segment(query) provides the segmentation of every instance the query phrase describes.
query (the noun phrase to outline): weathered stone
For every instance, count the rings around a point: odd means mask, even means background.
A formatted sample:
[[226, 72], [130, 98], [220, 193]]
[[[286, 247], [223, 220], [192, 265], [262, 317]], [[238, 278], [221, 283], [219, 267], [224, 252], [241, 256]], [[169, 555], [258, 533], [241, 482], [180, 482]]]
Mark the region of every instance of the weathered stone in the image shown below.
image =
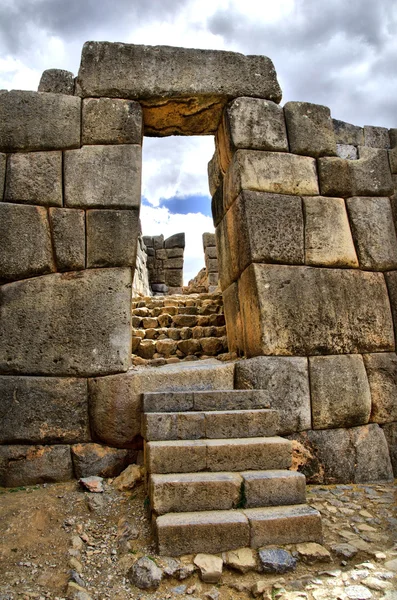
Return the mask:
[[163, 413], [151, 413], [144, 416], [142, 426], [142, 435], [147, 441], [164, 440], [189, 439], [198, 439], [206, 437], [205, 432], [205, 417], [203, 413], [186, 413], [182, 412], [174, 413]]
[[167, 269], [183, 269], [184, 262], [183, 257], [177, 257], [173, 258], [167, 258], [164, 262], [164, 268]]
[[397, 147], [394, 147], [394, 148], [388, 151], [389, 163], [392, 175], [397, 173]]
[[140, 589], [154, 589], [158, 588], [161, 582], [163, 574], [161, 570], [151, 558], [144, 556], [136, 561], [127, 574], [127, 576], [131, 583]]
[[210, 412], [205, 414], [205, 438], [218, 439], [238, 438], [242, 437], [251, 438], [275, 435], [279, 429], [279, 415], [277, 411], [266, 409], [258, 409], [254, 411], [250, 410], [216, 411]]
[[279, 434], [286, 434], [311, 428], [311, 413], [308, 368], [307, 359], [298, 357], [278, 357], [262, 356], [235, 363], [235, 388], [240, 389], [258, 389], [266, 390], [266, 395], [272, 408], [278, 411], [280, 416]]
[[172, 319], [175, 327], [181, 327], [179, 328], [188, 327], [193, 327], [197, 325], [197, 316], [193, 315], [182, 314], [180, 315], [174, 315]]
[[386, 423], [382, 428], [386, 438], [389, 448], [390, 457], [394, 473], [394, 477], [397, 477], [397, 423]]
[[288, 142], [283, 110], [279, 105], [267, 100], [247, 97], [241, 97], [235, 99], [225, 108], [220, 126], [217, 131], [216, 140], [221, 170], [226, 172], [234, 152], [239, 148], [243, 149], [262, 150], [278, 152], [288, 152]]
[[224, 192], [224, 187], [222, 183], [217, 189], [213, 195], [211, 202], [211, 211], [213, 218], [213, 222], [215, 227], [219, 227], [218, 226], [224, 215], [226, 210]]
[[1, 417], [0, 422], [0, 444], [31, 443], [35, 444], [74, 443], [78, 441], [90, 441], [87, 405], [87, 382], [81, 379], [7, 376], [0, 376]]
[[316, 543], [310, 542], [306, 543], [298, 544], [296, 548], [300, 558], [305, 562], [309, 563], [318, 562], [331, 562], [331, 556], [328, 550], [323, 546]]
[[201, 338], [200, 341], [201, 348], [204, 354], [208, 356], [214, 356], [218, 354], [223, 350], [223, 346], [221, 338], [207, 337], [209, 338]]
[[267, 573], [275, 573], [279, 574], [294, 570], [297, 565], [297, 560], [286, 550], [276, 548], [274, 549], [261, 549], [258, 554], [259, 556], [261, 571]]
[[223, 293], [224, 311], [226, 322], [227, 338], [229, 351], [239, 354], [243, 352], [243, 337], [241, 315], [238, 292], [238, 285], [236, 281], [226, 288]]
[[236, 550], [232, 550], [228, 552], [223, 555], [223, 559], [226, 565], [232, 569], [241, 573], [245, 573], [249, 571], [256, 570], [257, 565], [256, 552], [250, 548], [241, 548]]
[[239, 295], [244, 327], [245, 348], [247, 356], [254, 356], [259, 354], [306, 355], [388, 351], [394, 350], [394, 343], [389, 301], [383, 275], [355, 270], [348, 270], [251, 264], [243, 273], [239, 282]]
[[306, 102], [287, 102], [284, 107], [284, 111], [288, 132], [288, 138], [291, 152], [295, 154], [315, 157], [336, 155], [336, 141], [330, 111], [327, 107]]
[[223, 174], [221, 170], [219, 162], [219, 157], [216, 149], [212, 158], [208, 163], [207, 171], [208, 173], [208, 180], [209, 188], [211, 196], [215, 196], [214, 195], [220, 186], [221, 187], [223, 183]]
[[5, 183], [6, 163], [7, 155], [2, 153], [0, 153], [0, 201], [3, 201]]
[[247, 190], [280, 194], [303, 195], [318, 195], [319, 192], [315, 159], [308, 157], [284, 153], [265, 152], [250, 150], [236, 150], [225, 177], [225, 194], [226, 208], [230, 207], [241, 191]]
[[202, 580], [206, 583], [218, 583], [222, 575], [223, 562], [221, 557], [206, 554], [197, 554], [194, 559], [194, 563], [198, 568], [200, 572], [200, 576]]
[[281, 93], [271, 59], [261, 56], [246, 56], [232, 52], [178, 48], [166, 46], [145, 46], [104, 42], [88, 42], [84, 45], [78, 79], [82, 97], [101, 96], [138, 99], [143, 107], [146, 134], [163, 135], [184, 134], [190, 135], [215, 133], [223, 108], [229, 99], [241, 96], [256, 96], [279, 102], [281, 98]]
[[305, 504], [301, 505], [245, 509], [243, 512], [249, 520], [251, 535], [250, 547], [255, 548], [259, 548], [263, 546], [281, 544], [290, 544], [310, 541], [315, 542], [322, 543], [322, 529], [320, 513], [316, 510]]
[[0, 321], [0, 373], [25, 373], [41, 375], [76, 375], [85, 376], [126, 371], [130, 364], [131, 329], [130, 322], [131, 269], [98, 269], [65, 274], [54, 274], [4, 285], [1, 290]]
[[62, 206], [62, 152], [33, 152], [31, 153], [22, 153], [12, 154], [8, 157], [7, 166], [7, 174], [4, 198], [5, 202], [12, 202], [50, 206]]
[[238, 279], [239, 267], [239, 262], [233, 261], [232, 256], [235, 256], [235, 244], [236, 238], [230, 230], [232, 223], [232, 215], [230, 209], [216, 227], [216, 235], [218, 255], [219, 275], [220, 283], [222, 290], [226, 290], [230, 284]]
[[185, 246], [185, 233], [178, 233], [171, 236], [164, 241], [164, 246], [166, 249], [177, 248], [184, 248]]
[[60, 69], [48, 69], [43, 72], [38, 87], [38, 92], [56, 93], [61, 94], [70, 95], [74, 95], [74, 76], [72, 72]]
[[64, 155], [65, 201], [66, 207], [89, 207], [96, 208], [100, 207], [117, 208], [136, 208], [140, 207], [141, 179], [141, 147], [137, 145], [119, 145], [85, 146], [77, 150], [67, 151]]
[[51, 272], [55, 270], [53, 259], [50, 229], [46, 210], [44, 207], [20, 205], [5, 203], [0, 203], [0, 281], [7, 281], [26, 278]]
[[179, 351], [181, 351], [184, 355], [189, 356], [187, 355], [192, 355], [201, 351], [201, 348], [200, 341], [196, 339], [182, 339], [181, 341], [177, 342], [177, 346]]
[[337, 144], [346, 144], [358, 146], [360, 145], [364, 145], [364, 131], [362, 127], [356, 126], [346, 122], [334, 119], [332, 119], [335, 135], [336, 140]]
[[45, 446], [32, 446], [14, 445], [8, 446], [0, 446], [0, 485], [3, 487], [15, 487], [23, 485], [31, 485], [50, 482], [54, 482], [67, 481], [73, 479], [73, 473], [72, 462], [70, 452], [70, 447], [65, 445]]
[[165, 392], [145, 393], [143, 398], [144, 410], [146, 413], [151, 412], [208, 411], [222, 411], [249, 410], [269, 408], [270, 404], [265, 390], [244, 390], [230, 389], [228, 381], [225, 388], [210, 391], [174, 392]]
[[389, 132], [387, 128], [382, 127], [368, 126], [364, 126], [364, 145], [375, 148], [381, 148], [386, 149], [390, 148], [390, 143]]
[[319, 158], [318, 165], [321, 194], [327, 196], [343, 197], [362, 196], [387, 196], [392, 194], [394, 189], [386, 150], [359, 146], [359, 159], [354, 161], [331, 157]]
[[156, 343], [154, 340], [148, 339], [144, 339], [146, 340], [142, 340], [137, 350], [138, 355], [142, 358], [147, 359], [152, 359], [156, 351]]
[[181, 248], [175, 247], [177, 248], [172, 248], [166, 249], [166, 257], [168, 258], [172, 258], [183, 257], [184, 252], [183, 248]]
[[135, 266], [137, 249], [137, 242], [140, 226], [138, 210], [88, 210], [86, 216], [87, 238], [87, 268], [102, 267]]
[[82, 487], [92, 493], [103, 493], [104, 491], [103, 482], [103, 478], [98, 476], [87, 476], [89, 477], [79, 478], [79, 482]]
[[353, 236], [356, 246], [361, 268], [371, 270], [379, 271], [397, 268], [397, 238], [393, 220], [393, 216], [389, 198], [383, 197], [353, 197], [347, 199], [347, 205]]
[[367, 354], [363, 357], [368, 377], [372, 401], [371, 422], [380, 423], [388, 423], [393, 421], [397, 421], [397, 355], [394, 353], [378, 353], [374, 354]]
[[122, 450], [93, 443], [80, 443], [72, 446], [71, 451], [75, 474], [77, 478], [83, 478], [91, 476], [110, 477], [115, 477], [121, 473], [132, 459], [128, 450]]
[[142, 109], [139, 103], [127, 100], [108, 98], [88, 98], [83, 101], [82, 124], [82, 145], [95, 144], [142, 144], [143, 122]]
[[58, 271], [71, 271], [85, 269], [86, 236], [85, 238], [85, 211], [76, 209], [50, 208], [49, 213], [56, 265]]
[[358, 150], [356, 146], [348, 144], [337, 144], [336, 148], [337, 148], [336, 152], [338, 157], [344, 159], [353, 160], [357, 160], [358, 158]]
[[152, 240], [154, 249], [156, 250], [160, 249], [164, 247], [164, 237], [161, 233], [161, 235], [153, 236]]
[[80, 147], [80, 121], [81, 101], [78, 97], [67, 95], [14, 90], [7, 92], [1, 92], [0, 97], [0, 151], [5, 152], [52, 150], [75, 148]]
[[206, 441], [198, 440], [183, 440], [181, 441], [160, 441], [150, 442], [146, 444], [146, 468], [148, 472], [160, 474], [175, 473], [187, 473], [204, 470], [207, 464], [206, 457], [207, 448]]
[[341, 198], [319, 197], [303, 197], [303, 203], [305, 219], [305, 263], [309, 265], [318, 265], [340, 267], [358, 267], [358, 262], [350, 228], [344, 200]]
[[367, 425], [368, 426], [354, 428], [350, 430], [353, 444], [355, 449], [355, 483], [361, 483], [370, 481], [393, 480], [393, 470], [391, 462], [387, 442], [383, 431], [377, 424]]
[[357, 354], [349, 355], [309, 357], [312, 416], [313, 429], [346, 428], [369, 423], [371, 412], [371, 394], [362, 356]]
[[305, 477], [300, 473], [284, 470], [269, 470], [267, 471], [246, 471], [239, 474], [243, 477], [246, 500], [245, 507], [250, 508], [269, 506], [303, 504], [306, 502]]
[[350, 544], [346, 543], [340, 543], [342, 544], [337, 544], [332, 546], [331, 549], [337, 556], [347, 559], [349, 559], [355, 556], [358, 552], [358, 548]]
[[173, 354], [175, 354], [177, 347], [177, 342], [173, 340], [167, 339], [163, 339], [165, 340], [158, 340], [156, 344], [156, 351], [161, 354], [162, 354], [166, 357], [168, 357]]
[[132, 465], [127, 466], [125, 470], [114, 480], [113, 485], [120, 491], [127, 491], [133, 489], [136, 485], [142, 481], [144, 474], [143, 468], [135, 464], [130, 464]]
[[166, 269], [164, 273], [165, 279], [165, 284], [170, 287], [181, 287], [183, 284], [183, 273], [182, 269]]
[[207, 470], [214, 472], [221, 471], [234, 471], [280, 469], [288, 468], [291, 464], [291, 443], [287, 440], [276, 436], [272, 437], [210, 440], [206, 440], [207, 451], [206, 462]]

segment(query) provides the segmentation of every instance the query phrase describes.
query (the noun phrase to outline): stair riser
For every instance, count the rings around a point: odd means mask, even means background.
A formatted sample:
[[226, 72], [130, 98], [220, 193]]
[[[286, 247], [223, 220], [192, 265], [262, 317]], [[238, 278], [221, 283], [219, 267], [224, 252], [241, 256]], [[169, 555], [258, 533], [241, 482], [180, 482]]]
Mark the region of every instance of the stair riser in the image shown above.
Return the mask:
[[220, 411], [266, 409], [270, 407], [268, 393], [264, 390], [215, 390], [213, 391], [204, 391], [180, 393], [164, 393], [144, 394], [143, 399], [143, 409], [145, 413], [199, 411]]

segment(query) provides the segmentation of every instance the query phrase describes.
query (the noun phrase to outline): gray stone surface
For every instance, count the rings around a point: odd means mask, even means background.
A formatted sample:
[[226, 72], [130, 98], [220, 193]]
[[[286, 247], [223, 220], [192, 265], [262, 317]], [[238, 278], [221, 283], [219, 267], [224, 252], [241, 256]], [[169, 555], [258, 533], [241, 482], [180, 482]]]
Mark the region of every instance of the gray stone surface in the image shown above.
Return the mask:
[[5, 182], [6, 164], [6, 158], [7, 158], [6, 154], [0, 153], [0, 201], [4, 200], [3, 199]]
[[353, 160], [357, 160], [358, 158], [358, 150], [356, 146], [349, 144], [337, 144], [337, 148], [336, 152], [338, 157], [344, 159]]
[[290, 552], [282, 549], [272, 548], [274, 549], [261, 549], [258, 554], [260, 562], [260, 569], [262, 572], [274, 574], [275, 573], [280, 574], [295, 570], [297, 563], [297, 559], [292, 556]]
[[60, 69], [48, 69], [43, 72], [38, 87], [38, 92], [56, 93], [70, 95], [74, 95], [74, 76], [72, 72]]
[[305, 219], [305, 263], [309, 265], [316, 265], [340, 267], [359, 267], [344, 200], [340, 198], [315, 196], [303, 198], [303, 203]]
[[304, 475], [295, 471], [279, 470], [270, 470], [268, 471], [246, 471], [241, 473], [245, 485], [244, 488], [246, 500], [245, 507], [250, 508], [269, 506], [304, 504], [306, 501], [306, 481]]
[[355, 449], [355, 473], [354, 482], [361, 483], [373, 481], [389, 480], [393, 480], [393, 471], [389, 453], [388, 445], [383, 431], [376, 423], [362, 427], [358, 427], [350, 430], [352, 442]]
[[394, 477], [397, 477], [397, 422], [393, 423], [390, 423], [383, 425], [383, 431], [385, 435], [388, 444], [390, 457], [394, 473]]
[[337, 144], [352, 145], [356, 146], [360, 145], [364, 145], [364, 131], [362, 127], [356, 126], [346, 122], [334, 119], [332, 119], [335, 134], [336, 142]]
[[362, 356], [357, 354], [349, 355], [309, 357], [312, 416], [312, 423], [313, 429], [345, 428], [368, 424], [371, 413], [371, 393]]
[[50, 230], [46, 208], [5, 203], [0, 203], [0, 281], [7, 281], [26, 278], [50, 272], [55, 270], [53, 260]]
[[86, 214], [87, 240], [87, 268], [100, 267], [135, 266], [137, 250], [138, 237], [140, 229], [139, 214], [139, 210], [88, 210]]
[[353, 197], [346, 200], [353, 237], [356, 245], [361, 269], [380, 271], [389, 270], [397, 268], [397, 239], [390, 200], [386, 197]]
[[0, 446], [0, 486], [5, 487], [14, 487], [38, 484], [50, 482], [58, 482], [71, 480], [73, 477], [73, 470], [70, 449], [68, 445], [44, 446], [12, 445]]
[[332, 156], [336, 155], [336, 143], [330, 111], [327, 107], [306, 102], [287, 102], [284, 107], [284, 111], [288, 133], [290, 151], [295, 154], [317, 157], [324, 156]]
[[170, 287], [179, 287], [183, 285], [183, 271], [180, 269], [166, 269], [164, 273], [165, 277], [165, 284]]
[[82, 126], [82, 144], [142, 144], [143, 124], [142, 108], [138, 102], [120, 99], [106, 98], [88, 98], [83, 101]]
[[0, 376], [0, 395], [1, 399], [0, 414], [0, 444], [20, 444], [24, 443], [37, 444], [72, 443], [90, 440], [88, 417], [87, 384], [85, 379], [29, 377], [13, 376]]
[[239, 295], [242, 312], [246, 355], [253, 356], [260, 354], [307, 355], [389, 351], [394, 351], [394, 339], [389, 301], [383, 275], [364, 271], [252, 264], [244, 272], [239, 281]]
[[79, 443], [71, 446], [71, 452], [75, 475], [78, 479], [92, 476], [109, 477], [117, 477], [132, 461], [132, 452], [127, 450], [113, 448], [93, 443]]
[[129, 570], [127, 576], [132, 584], [140, 589], [154, 589], [158, 588], [161, 582], [163, 575], [162, 571], [151, 558], [145, 556], [138, 559]]
[[81, 149], [65, 152], [64, 159], [65, 194], [65, 203], [66, 207], [119, 208], [138, 208], [140, 204], [141, 182], [141, 147], [137, 145], [120, 145], [83, 146]]
[[387, 423], [397, 421], [397, 355], [394, 353], [376, 353], [364, 355], [364, 361], [367, 372], [371, 394], [372, 401], [371, 422], [380, 423]]
[[177, 248], [184, 248], [185, 246], [185, 233], [181, 232], [183, 233], [178, 233], [171, 236], [164, 240], [164, 246], [166, 249]]
[[81, 102], [80, 98], [68, 95], [24, 91], [1, 92], [0, 97], [0, 152], [7, 152], [45, 150], [56, 150], [80, 147], [80, 122]]
[[62, 152], [34, 152], [32, 153], [22, 153], [12, 154], [8, 157], [7, 166], [6, 188], [5, 189], [4, 200], [8, 202], [13, 202], [49, 206], [62, 206]]
[[280, 357], [262, 356], [237, 362], [235, 368], [235, 388], [240, 389], [252, 389], [263, 390], [272, 408], [279, 411], [280, 417], [279, 434], [286, 434], [311, 428], [311, 414], [308, 367], [307, 359], [302, 357]]
[[386, 149], [390, 148], [390, 143], [389, 132], [387, 128], [383, 127], [368, 126], [364, 126], [364, 142], [365, 146], [376, 148], [382, 148]]
[[85, 214], [84, 210], [59, 208], [50, 208], [49, 213], [51, 229], [56, 265], [58, 271], [70, 271], [85, 269], [86, 251], [85, 222]]
[[143, 107], [146, 133], [158, 135], [187, 134], [210, 134], [216, 131], [223, 108], [229, 99], [244, 96], [262, 97], [277, 102], [282, 98], [272, 60], [262, 56], [247, 56], [231, 52], [170, 47], [166, 46], [148, 46], [103, 42], [88, 42], [84, 44], [78, 82], [82, 96], [105, 96], [139, 100]]
[[54, 274], [5, 285], [1, 288], [0, 317], [0, 372], [8, 374], [73, 375], [85, 376], [126, 371], [130, 365], [131, 330], [130, 321], [131, 271], [127, 269], [100, 269], [64, 274]]

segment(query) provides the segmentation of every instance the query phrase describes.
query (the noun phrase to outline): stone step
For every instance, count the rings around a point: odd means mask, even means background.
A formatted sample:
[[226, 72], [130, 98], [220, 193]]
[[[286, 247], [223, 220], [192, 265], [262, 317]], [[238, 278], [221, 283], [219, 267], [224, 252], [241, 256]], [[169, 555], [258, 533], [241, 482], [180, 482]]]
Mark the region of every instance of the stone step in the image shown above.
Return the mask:
[[204, 471], [216, 472], [223, 471], [267, 470], [272, 469], [286, 469], [291, 466], [292, 456], [292, 443], [288, 440], [276, 436], [272, 437], [263, 437], [239, 439], [228, 439], [161, 441], [145, 442], [145, 465], [148, 473], [184, 473]]
[[133, 328], [132, 333], [134, 337], [139, 337], [143, 339], [152, 339], [158, 341], [162, 339], [171, 339], [175, 341], [190, 339], [215, 338], [220, 338], [226, 336], [226, 327], [222, 326], [218, 327], [214, 326], [196, 326], [192, 328], [184, 327], [181, 328], [164, 326], [145, 329], [141, 328]]
[[216, 439], [241, 438], [251, 438], [275, 435], [279, 428], [279, 414], [276, 410], [264, 409], [244, 410], [220, 411], [196, 412], [195, 411], [166, 413], [162, 412], [144, 414], [142, 421], [142, 434], [145, 440], [150, 441], [173, 440]]
[[149, 493], [152, 510], [159, 515], [171, 512], [185, 512], [222, 510], [298, 504], [302, 504], [306, 502], [305, 483], [305, 477], [300, 473], [284, 470], [272, 471], [248, 471], [239, 473], [223, 472], [213, 473], [205, 472], [197, 473], [165, 474], [154, 474], [150, 476], [149, 487]]
[[255, 548], [265, 545], [276, 544], [292, 544], [306, 542], [322, 542], [321, 518], [318, 511], [305, 505], [288, 506], [238, 510], [179, 513], [169, 513], [156, 518], [156, 533], [159, 555], [176, 556], [201, 552], [213, 554], [248, 546]]
[[219, 390], [176, 392], [163, 392], [147, 393], [143, 395], [143, 411], [146, 413], [172, 412], [203, 411], [222, 411], [262, 409], [269, 408], [269, 393], [265, 390], [237, 390], [231, 389], [223, 390]]

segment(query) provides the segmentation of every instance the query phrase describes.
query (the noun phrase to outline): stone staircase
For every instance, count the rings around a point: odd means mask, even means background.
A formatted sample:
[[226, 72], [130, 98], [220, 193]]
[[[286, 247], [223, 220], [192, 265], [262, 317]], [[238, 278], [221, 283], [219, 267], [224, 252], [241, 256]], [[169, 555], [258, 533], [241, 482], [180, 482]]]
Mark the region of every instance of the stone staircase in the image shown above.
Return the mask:
[[276, 435], [279, 418], [277, 411], [269, 409], [265, 390], [209, 391], [149, 393], [143, 395], [143, 433], [145, 440], [145, 462], [148, 492], [159, 554], [173, 556], [203, 552], [212, 554], [244, 547], [258, 548], [266, 545], [322, 541], [321, 520], [319, 512], [306, 505], [305, 478], [302, 474], [287, 470], [291, 465], [292, 451], [291, 442]]

